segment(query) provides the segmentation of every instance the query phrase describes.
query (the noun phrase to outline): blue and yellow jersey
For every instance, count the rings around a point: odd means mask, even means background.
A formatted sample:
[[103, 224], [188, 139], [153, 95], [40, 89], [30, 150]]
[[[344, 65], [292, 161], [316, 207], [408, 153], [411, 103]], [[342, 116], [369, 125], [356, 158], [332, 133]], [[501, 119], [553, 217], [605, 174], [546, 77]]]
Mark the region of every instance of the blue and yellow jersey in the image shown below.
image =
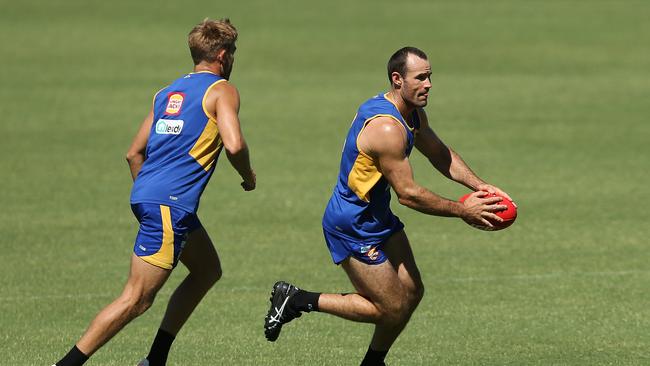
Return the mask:
[[323, 229], [332, 234], [345, 238], [368, 243], [374, 243], [382, 241], [392, 234], [393, 230], [399, 222], [390, 209], [390, 185], [379, 170], [377, 162], [371, 157], [359, 149], [357, 145], [357, 139], [365, 127], [375, 119], [379, 117], [388, 117], [393, 119], [405, 129], [407, 137], [407, 143], [404, 153], [408, 157], [414, 145], [415, 134], [419, 128], [419, 118], [416, 111], [413, 112], [412, 127], [404, 120], [394, 103], [387, 98], [386, 94], [380, 94], [363, 103], [359, 108], [347, 135], [342, 155], [338, 180], [324, 214], [323, 221]]
[[212, 88], [217, 84], [226, 80], [211, 72], [200, 72], [185, 75], [157, 93], [153, 103], [153, 121], [146, 148], [146, 159], [134, 183], [131, 194], [131, 203], [155, 203], [179, 208], [193, 213], [197, 210], [200, 198], [213, 172], [219, 155], [222, 149], [222, 144], [216, 122], [216, 116], [209, 115], [205, 103], [206, 97]]

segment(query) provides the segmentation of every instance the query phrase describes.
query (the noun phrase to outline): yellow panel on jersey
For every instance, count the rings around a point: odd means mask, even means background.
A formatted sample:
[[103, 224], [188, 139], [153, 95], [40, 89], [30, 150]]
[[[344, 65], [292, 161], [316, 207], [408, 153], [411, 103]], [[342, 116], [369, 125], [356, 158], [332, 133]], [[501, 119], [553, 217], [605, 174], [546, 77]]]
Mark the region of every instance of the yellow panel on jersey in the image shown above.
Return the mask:
[[379, 117], [386, 117], [394, 119], [397, 123], [401, 125], [400, 121], [392, 115], [388, 114], [376, 114], [365, 120], [355, 139], [357, 155], [348, 175], [348, 186], [356, 195], [360, 199], [366, 202], [370, 202], [369, 192], [382, 177], [382, 173], [380, 173], [373, 159], [362, 151], [358, 146], [358, 139], [363, 131], [371, 121]]
[[156, 266], [166, 269], [172, 269], [174, 260], [174, 234], [172, 226], [170, 209], [168, 206], [160, 205], [161, 214], [163, 231], [162, 243], [159, 250], [153, 255], [140, 257], [145, 261]]
[[211, 118], [206, 125], [203, 132], [189, 153], [203, 168], [206, 172], [210, 169], [214, 163], [217, 156], [222, 146], [222, 142], [218, 132], [216, 121]]
[[348, 176], [348, 186], [360, 199], [366, 202], [369, 202], [368, 192], [372, 189], [382, 176], [382, 175], [378, 170], [372, 158], [360, 151], [352, 167]]
[[222, 145], [221, 142], [215, 116], [210, 114], [206, 105], [206, 100], [212, 88], [218, 84], [226, 80], [222, 79], [215, 82], [208, 87], [205, 92], [202, 101], [202, 107], [204, 112], [209, 118], [207, 123], [203, 132], [189, 153], [207, 172], [211, 168]]

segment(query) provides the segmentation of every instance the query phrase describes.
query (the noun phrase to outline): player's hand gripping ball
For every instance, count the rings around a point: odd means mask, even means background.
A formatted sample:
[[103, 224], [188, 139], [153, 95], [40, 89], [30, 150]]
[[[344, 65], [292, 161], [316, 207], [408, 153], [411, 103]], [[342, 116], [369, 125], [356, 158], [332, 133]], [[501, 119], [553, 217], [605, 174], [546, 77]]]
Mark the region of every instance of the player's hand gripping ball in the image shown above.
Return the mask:
[[[500, 222], [490, 220], [493, 226], [493, 227], [482, 225], [477, 225], [473, 224], [472, 226], [478, 229], [486, 231], [496, 231], [504, 229], [508, 227], [513, 224], [517, 216], [517, 209], [513, 202], [507, 198], [497, 194], [489, 194], [482, 198], [498, 196], [502, 198], [502, 200], [496, 204], [501, 205], [506, 205], [508, 209], [494, 213], [504, 220]], [[459, 202], [463, 203], [473, 192], [469, 192], [471, 193], [466, 194], [459, 199]]]

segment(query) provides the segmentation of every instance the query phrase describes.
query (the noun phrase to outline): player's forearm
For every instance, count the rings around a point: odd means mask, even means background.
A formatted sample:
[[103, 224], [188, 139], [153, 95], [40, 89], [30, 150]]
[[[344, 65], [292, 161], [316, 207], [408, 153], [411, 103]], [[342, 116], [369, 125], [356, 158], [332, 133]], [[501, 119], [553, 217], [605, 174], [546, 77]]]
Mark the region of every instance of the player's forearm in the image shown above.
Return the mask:
[[410, 208], [426, 214], [447, 217], [462, 217], [464, 213], [464, 206], [458, 202], [446, 199], [422, 187], [416, 187], [407, 189], [397, 195], [400, 203]]
[[235, 170], [237, 171], [244, 181], [248, 181], [253, 179], [253, 173], [250, 162], [249, 151], [246, 145], [244, 144], [236, 149], [227, 149], [226, 152], [228, 159]]
[[145, 155], [138, 153], [134, 154], [128, 153], [126, 159], [127, 161], [129, 166], [133, 181], [134, 179], [134, 182], [139, 172], [140, 171], [145, 159]]
[[448, 177], [453, 180], [464, 185], [469, 188], [475, 190], [482, 184], [485, 184], [485, 182], [479, 178], [463, 160], [457, 153], [450, 148], [449, 150], [451, 162], [449, 163]]
[[457, 153], [446, 146], [442, 145], [440, 150], [435, 153], [429, 153], [429, 160], [434, 167], [443, 175], [450, 179], [465, 185], [473, 189], [481, 182]]

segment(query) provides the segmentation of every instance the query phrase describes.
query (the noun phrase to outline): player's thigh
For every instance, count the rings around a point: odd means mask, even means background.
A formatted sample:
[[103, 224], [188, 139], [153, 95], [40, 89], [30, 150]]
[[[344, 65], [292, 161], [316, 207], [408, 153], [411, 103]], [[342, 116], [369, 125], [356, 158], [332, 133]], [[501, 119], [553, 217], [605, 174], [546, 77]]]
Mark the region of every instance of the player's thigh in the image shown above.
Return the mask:
[[423, 290], [423, 284], [421, 278], [420, 272], [415, 261], [414, 255], [407, 236], [404, 230], [400, 231], [392, 235], [385, 244], [382, 249], [387, 257], [389, 262], [397, 273], [399, 280], [405, 288], [411, 294], [421, 294]]
[[193, 273], [205, 273], [219, 277], [221, 274], [221, 266], [218, 254], [207, 232], [202, 225], [188, 235], [185, 246], [180, 256], [180, 261]]
[[388, 312], [398, 309], [402, 306], [405, 295], [404, 289], [396, 271], [390, 262], [386, 261], [380, 264], [366, 264], [352, 257], [349, 257], [341, 263], [353, 285], [359, 294], [367, 298], [381, 310]]

